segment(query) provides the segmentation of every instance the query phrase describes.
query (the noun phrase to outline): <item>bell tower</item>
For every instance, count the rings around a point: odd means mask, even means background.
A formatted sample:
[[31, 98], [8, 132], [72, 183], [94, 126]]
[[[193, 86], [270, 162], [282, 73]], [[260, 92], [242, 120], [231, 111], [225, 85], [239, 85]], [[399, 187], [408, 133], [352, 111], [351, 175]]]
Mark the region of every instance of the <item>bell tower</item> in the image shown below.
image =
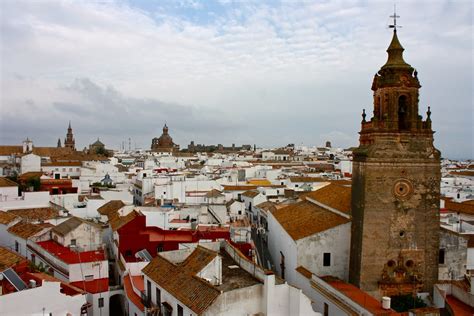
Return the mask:
[[75, 141], [72, 130], [71, 124], [70, 120], [69, 123], [65, 140], [64, 141], [64, 147], [72, 149], [74, 152], [75, 148]]
[[388, 60], [375, 75], [372, 83], [373, 99], [373, 116], [368, 120], [364, 109], [362, 117], [359, 146], [353, 153], [352, 204], [352, 223], [350, 273], [350, 282], [376, 297], [431, 292], [434, 284], [438, 279], [439, 215], [440, 187], [440, 152], [434, 147], [429, 106], [424, 121], [419, 112], [419, 91], [421, 87], [417, 71], [404, 60], [403, 53], [404, 49], [400, 43], [397, 35], [396, 14], [394, 14], [393, 37], [387, 50]]

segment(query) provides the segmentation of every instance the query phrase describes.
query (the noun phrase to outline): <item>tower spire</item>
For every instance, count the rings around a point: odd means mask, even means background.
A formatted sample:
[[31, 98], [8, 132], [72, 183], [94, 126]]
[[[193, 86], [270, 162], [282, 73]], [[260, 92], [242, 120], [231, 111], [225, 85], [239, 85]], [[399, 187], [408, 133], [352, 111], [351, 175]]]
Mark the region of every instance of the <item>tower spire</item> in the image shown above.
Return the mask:
[[388, 55], [388, 59], [386, 63], [382, 68], [393, 67], [411, 68], [411, 66], [404, 61], [403, 57], [403, 53], [404, 49], [399, 40], [397, 34], [397, 28], [401, 28], [401, 26], [397, 24], [397, 18], [400, 18], [400, 16], [396, 14], [396, 7], [394, 4], [394, 14], [390, 16], [393, 20], [393, 24], [390, 24], [389, 27], [394, 29], [392, 40], [387, 50]]
[[389, 28], [393, 28], [395, 33], [396, 33], [397, 27], [400, 27], [401, 29], [402, 26], [397, 25], [397, 18], [401, 17], [397, 15], [396, 12], [396, 4], [394, 4], [394, 14], [390, 16], [391, 19], [392, 17], [394, 21], [393, 24], [389, 25]]

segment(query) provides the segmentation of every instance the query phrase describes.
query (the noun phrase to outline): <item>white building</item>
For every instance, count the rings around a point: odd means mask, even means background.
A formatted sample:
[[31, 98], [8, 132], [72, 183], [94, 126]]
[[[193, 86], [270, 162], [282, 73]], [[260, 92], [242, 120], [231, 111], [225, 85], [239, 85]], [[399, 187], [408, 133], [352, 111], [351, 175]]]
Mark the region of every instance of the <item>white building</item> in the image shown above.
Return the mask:
[[275, 284], [275, 276], [265, 271], [248, 260], [227, 242], [203, 244], [194, 249], [189, 249], [166, 252], [158, 254], [143, 270], [144, 278], [145, 300], [147, 307], [152, 308], [157, 305], [164, 315], [252, 315], [261, 313], [267, 315], [318, 315], [312, 311], [310, 300], [302, 294], [301, 290], [285, 284]]
[[41, 157], [32, 153], [25, 155], [21, 157], [20, 168], [20, 173], [23, 174], [29, 172], [40, 172], [41, 170]]

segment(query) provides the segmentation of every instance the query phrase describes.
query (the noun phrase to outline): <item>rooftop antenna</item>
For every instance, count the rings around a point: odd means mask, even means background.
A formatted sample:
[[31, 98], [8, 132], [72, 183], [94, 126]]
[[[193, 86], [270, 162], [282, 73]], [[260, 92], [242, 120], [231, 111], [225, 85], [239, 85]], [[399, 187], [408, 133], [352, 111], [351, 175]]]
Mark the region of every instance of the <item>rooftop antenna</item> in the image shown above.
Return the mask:
[[393, 28], [394, 30], [395, 33], [397, 29], [397, 27], [400, 28], [403, 26], [397, 25], [397, 18], [399, 18], [401, 17], [396, 14], [396, 4], [394, 4], [394, 14], [389, 17], [394, 19], [393, 24], [391, 24], [390, 23], [389, 28]]

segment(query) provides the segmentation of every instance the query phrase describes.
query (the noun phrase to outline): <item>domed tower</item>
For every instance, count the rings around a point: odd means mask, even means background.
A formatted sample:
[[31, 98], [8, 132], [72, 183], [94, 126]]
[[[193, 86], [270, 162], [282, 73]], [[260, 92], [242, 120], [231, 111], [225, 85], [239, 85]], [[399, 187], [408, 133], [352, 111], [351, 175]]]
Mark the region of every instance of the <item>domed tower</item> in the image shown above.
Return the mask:
[[175, 144], [174, 144], [173, 140], [169, 134], [168, 132], [169, 130], [166, 124], [165, 124], [163, 128], [163, 132], [161, 136], [158, 138], [153, 138], [152, 141], [151, 150], [157, 152], [171, 152], [179, 150], [179, 146]]
[[440, 152], [434, 147], [429, 106], [425, 120], [419, 113], [419, 90], [421, 86], [415, 69], [405, 62], [403, 55], [404, 49], [398, 39], [395, 19], [392, 41], [387, 49], [388, 60], [375, 75], [372, 83], [373, 97], [373, 116], [367, 120], [363, 110], [359, 146], [353, 153], [352, 204], [352, 223], [350, 273], [350, 282], [377, 297], [430, 292], [438, 277], [439, 217], [440, 187]]

